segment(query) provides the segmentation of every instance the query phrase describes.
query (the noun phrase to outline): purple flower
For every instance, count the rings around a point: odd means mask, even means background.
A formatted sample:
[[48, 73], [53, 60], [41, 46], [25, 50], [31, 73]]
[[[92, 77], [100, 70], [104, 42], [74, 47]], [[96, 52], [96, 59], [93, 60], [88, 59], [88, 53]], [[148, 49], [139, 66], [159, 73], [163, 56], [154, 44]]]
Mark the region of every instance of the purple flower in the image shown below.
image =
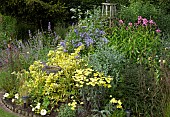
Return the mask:
[[147, 26], [148, 21], [145, 17], [143, 20], [143, 25]]
[[87, 26], [82, 26], [82, 30], [83, 29], [87, 28]]
[[65, 49], [62, 51], [67, 52], [69, 51]]
[[157, 29], [156, 32], [159, 33], [162, 31], [159, 29]]
[[100, 35], [104, 35], [106, 33], [102, 30], [100, 30], [99, 33]]
[[77, 36], [78, 34], [78, 30], [76, 29], [74, 29], [74, 31], [76, 34]]
[[75, 46], [76, 47], [78, 47], [82, 45], [82, 42], [78, 42]]
[[87, 46], [87, 47], [94, 43], [93, 39], [89, 36], [87, 35], [85, 38], [85, 42]]
[[75, 59], [79, 59], [80, 57], [79, 56], [75, 56]]
[[60, 45], [64, 47], [66, 47], [66, 45], [65, 41], [60, 41]]

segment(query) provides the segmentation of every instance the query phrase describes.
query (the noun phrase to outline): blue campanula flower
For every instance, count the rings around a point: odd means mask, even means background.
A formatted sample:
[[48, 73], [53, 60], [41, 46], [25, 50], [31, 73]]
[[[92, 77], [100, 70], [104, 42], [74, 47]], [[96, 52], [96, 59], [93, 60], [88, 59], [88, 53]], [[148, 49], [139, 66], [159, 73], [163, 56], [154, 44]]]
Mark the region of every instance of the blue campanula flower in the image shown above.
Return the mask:
[[77, 29], [74, 29], [74, 31], [76, 34], [77, 36], [78, 34], [79, 33]]
[[85, 38], [85, 42], [87, 46], [87, 47], [94, 43], [94, 41], [91, 37], [87, 35]]
[[78, 42], [75, 46], [76, 47], [78, 47], [82, 45], [82, 42]]
[[60, 41], [60, 45], [64, 47], [66, 47], [66, 42], [64, 41]]

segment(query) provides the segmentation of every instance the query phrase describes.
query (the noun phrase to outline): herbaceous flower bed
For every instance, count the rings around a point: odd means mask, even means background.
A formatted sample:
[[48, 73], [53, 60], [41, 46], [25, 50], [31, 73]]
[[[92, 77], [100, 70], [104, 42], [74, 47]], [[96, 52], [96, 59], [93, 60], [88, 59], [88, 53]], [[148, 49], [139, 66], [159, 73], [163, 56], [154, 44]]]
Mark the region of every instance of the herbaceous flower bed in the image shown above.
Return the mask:
[[[64, 40], [60, 39], [50, 30], [46, 33], [48, 38], [44, 38], [45, 36], [40, 32], [31, 38], [38, 39], [37, 43], [33, 43], [34, 46], [28, 46], [30, 50], [37, 45], [47, 41], [44, 39], [49, 39], [44, 46], [36, 46], [43, 49], [36, 54], [32, 54], [31, 52], [22, 53], [22, 58], [29, 58], [28, 55], [33, 55], [42, 56], [41, 52], [44, 48], [53, 43], [55, 48], [46, 49], [49, 51], [42, 60], [38, 60], [39, 57], [30, 59], [23, 59], [26, 60], [33, 60], [34, 62], [28, 66], [25, 60], [25, 68], [16, 71], [13, 69], [11, 74], [16, 81], [15, 89], [14, 86], [4, 94], [4, 100], [9, 99], [14, 105], [24, 105], [31, 108], [32, 112], [44, 116], [48, 116], [55, 112], [55, 116], [62, 117], [81, 117], [94, 116], [121, 117], [125, 116], [129, 113], [138, 116], [142, 115], [147, 116], [162, 116], [163, 112], [159, 110], [164, 107], [164, 100], [162, 97], [166, 93], [162, 90], [165, 84], [162, 69], [166, 68], [166, 61], [163, 57], [163, 53], [167, 51], [162, 44], [161, 35], [161, 31], [155, 22], [151, 19], [149, 20], [138, 15], [136, 22], [128, 22], [127, 24], [121, 18], [114, 21], [114, 27], [109, 27], [106, 19], [101, 16], [100, 10], [96, 9], [93, 14], [88, 11], [87, 16], [84, 20], [80, 20], [77, 25], [71, 27], [71, 28]], [[20, 54], [15, 54], [19, 50], [9, 45], [8, 48], [12, 59], [16, 57], [20, 57]], [[20, 43], [20, 47], [22, 51], [27, 48]], [[50, 38], [55, 38], [51, 43]]]

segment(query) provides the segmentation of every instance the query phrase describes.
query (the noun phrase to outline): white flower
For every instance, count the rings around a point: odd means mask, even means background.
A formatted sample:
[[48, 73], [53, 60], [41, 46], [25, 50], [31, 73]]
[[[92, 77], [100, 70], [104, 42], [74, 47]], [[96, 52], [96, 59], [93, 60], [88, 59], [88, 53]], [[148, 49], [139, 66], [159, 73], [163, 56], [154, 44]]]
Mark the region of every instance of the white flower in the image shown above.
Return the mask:
[[12, 99], [12, 103], [16, 102], [15, 101], [15, 99]]
[[40, 104], [42, 103], [38, 103], [35, 108], [36, 109], [40, 109]]
[[35, 111], [35, 108], [32, 108], [32, 111]]
[[77, 17], [73, 16], [72, 15], [71, 19], [75, 19]]
[[69, 10], [72, 12], [76, 12], [76, 9], [72, 8]]
[[40, 113], [42, 115], [46, 115], [47, 113], [48, 112], [44, 109], [42, 109]]
[[9, 93], [5, 93], [3, 96], [3, 100], [4, 99], [9, 96]]
[[19, 99], [19, 94], [17, 94], [19, 93], [15, 94], [15, 99]]

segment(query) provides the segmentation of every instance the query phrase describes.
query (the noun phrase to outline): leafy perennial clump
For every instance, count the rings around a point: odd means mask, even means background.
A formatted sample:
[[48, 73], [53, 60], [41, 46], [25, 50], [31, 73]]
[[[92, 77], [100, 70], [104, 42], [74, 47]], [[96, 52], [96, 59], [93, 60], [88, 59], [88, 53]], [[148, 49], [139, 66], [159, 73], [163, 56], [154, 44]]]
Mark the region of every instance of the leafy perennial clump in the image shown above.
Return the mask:
[[[49, 51], [48, 56], [48, 60], [44, 65], [44, 62], [36, 61], [35, 60], [34, 64], [29, 67], [29, 71], [24, 70], [23, 69], [21, 73], [16, 74], [18, 79], [23, 80], [23, 76], [27, 77], [24, 77], [24, 81], [21, 86], [21, 89], [26, 89], [28, 95], [31, 102], [32, 111], [33, 111], [42, 115], [45, 115], [51, 112], [54, 108], [55, 107], [59, 108], [59, 103], [68, 103], [72, 110], [74, 110], [78, 101], [82, 100], [80, 99], [76, 100], [74, 99], [69, 98], [74, 95], [74, 97], [79, 97], [79, 89], [89, 85], [94, 87], [97, 86], [102, 86], [106, 88], [111, 88], [111, 84], [110, 84], [113, 79], [109, 76], [110, 77], [105, 77], [103, 73], [100, 73], [91, 69], [92, 68], [88, 68], [88, 66], [83, 59], [81, 59], [79, 55], [80, 51], [84, 48], [84, 45], [83, 45], [76, 48], [74, 53], [70, 53], [64, 52], [64, 47], [61, 46], [60, 45], [56, 51]], [[49, 66], [47, 67], [52, 68], [52, 72], [48, 72], [45, 70], [45, 66]], [[19, 95], [21, 95], [19, 91]], [[56, 69], [59, 68], [61, 69]]]

